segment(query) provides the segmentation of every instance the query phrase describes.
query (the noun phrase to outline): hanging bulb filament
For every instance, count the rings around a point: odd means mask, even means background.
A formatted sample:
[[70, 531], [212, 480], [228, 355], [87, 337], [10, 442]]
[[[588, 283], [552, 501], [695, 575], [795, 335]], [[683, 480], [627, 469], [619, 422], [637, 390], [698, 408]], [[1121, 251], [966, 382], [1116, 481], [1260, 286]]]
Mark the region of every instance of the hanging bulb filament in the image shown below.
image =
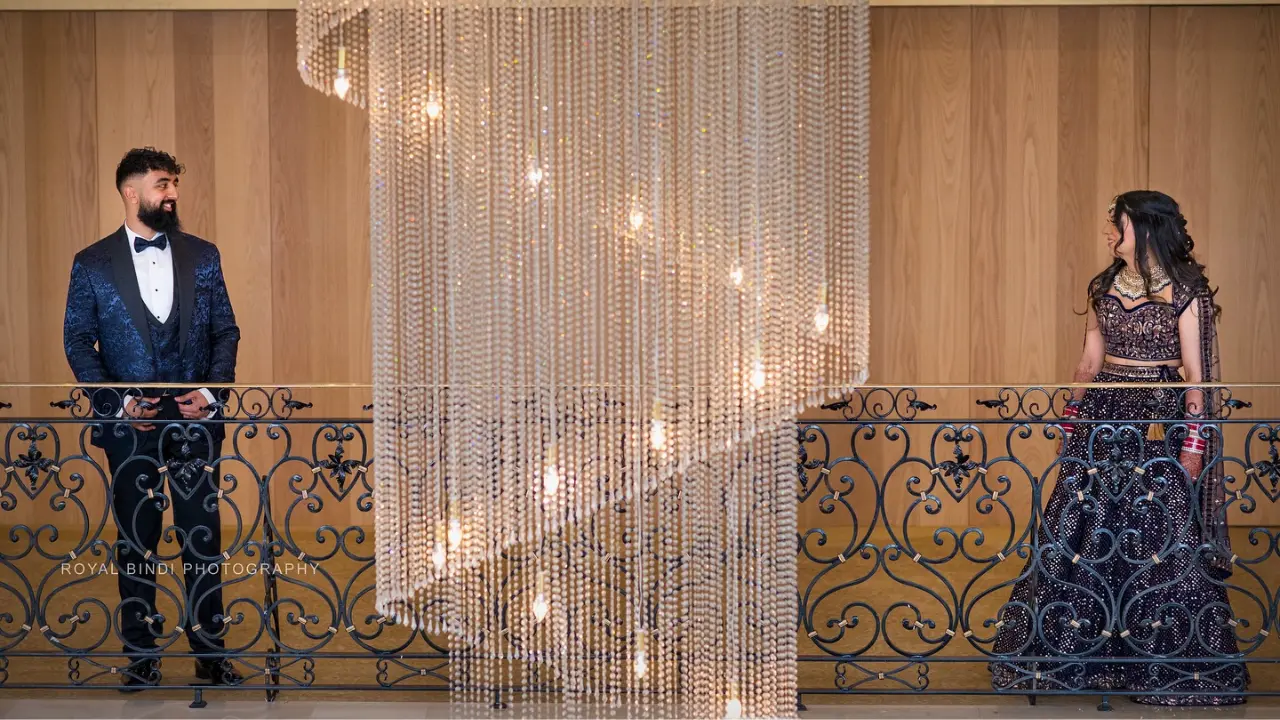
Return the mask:
[[452, 517], [449, 522], [448, 533], [448, 546], [450, 550], [456, 550], [460, 547], [462, 540], [462, 530], [459, 517]]
[[635, 675], [639, 680], [647, 676], [648, 666], [647, 647], [645, 631], [640, 631], [637, 635], [636, 647], [634, 661], [634, 671]]
[[545, 619], [549, 612], [549, 604], [545, 590], [545, 580], [544, 576], [540, 574], [537, 581], [536, 592], [531, 605], [531, 610], [536, 622], [540, 622]]
[[814, 317], [814, 326], [816, 331], [820, 334], [825, 332], [829, 325], [830, 321], [830, 314], [829, 307], [827, 303], [827, 284], [824, 282], [821, 286], [819, 292], [819, 304]]
[[549, 497], [554, 496], [557, 492], [561, 483], [561, 474], [557, 464], [557, 448], [553, 445], [548, 449], [543, 472], [543, 487], [545, 495]]
[[757, 358], [753, 363], [750, 378], [750, 384], [755, 390], [759, 390], [763, 389], [766, 383], [767, 379], [765, 368], [763, 360]]
[[333, 81], [333, 89], [340, 99], [345, 99], [350, 87], [350, 83], [345, 64], [346, 50], [344, 46], [340, 46], [338, 52], [338, 65], [336, 75]]
[[653, 406], [650, 430], [650, 439], [652, 448], [657, 451], [661, 451], [665, 448], [667, 440], [667, 433], [666, 424], [662, 416], [662, 408], [660, 400], [655, 399]]

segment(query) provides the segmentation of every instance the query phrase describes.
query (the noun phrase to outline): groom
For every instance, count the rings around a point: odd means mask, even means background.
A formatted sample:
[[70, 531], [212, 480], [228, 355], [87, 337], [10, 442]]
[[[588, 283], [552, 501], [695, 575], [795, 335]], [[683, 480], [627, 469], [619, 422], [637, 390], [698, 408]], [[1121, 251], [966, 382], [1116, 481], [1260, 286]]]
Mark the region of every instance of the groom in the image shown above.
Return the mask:
[[[122, 691], [159, 682], [157, 639], [164, 637], [164, 617], [156, 606], [156, 552], [161, 534], [163, 507], [171, 502], [183, 549], [184, 588], [176, 624], [200, 657], [196, 662], [196, 677], [218, 684], [235, 684], [242, 679], [223, 655], [223, 605], [219, 585], [221, 556], [217, 464], [225, 431], [220, 422], [189, 422], [213, 419], [217, 412], [214, 394], [202, 384], [234, 382], [239, 333], [225, 284], [218, 251], [213, 244], [182, 232], [177, 210], [179, 176], [183, 169], [170, 154], [150, 148], [129, 150], [116, 169], [116, 185], [123, 202], [125, 222], [118, 230], [77, 254], [71, 271], [64, 325], [64, 351], [79, 384], [136, 383], [132, 390], [94, 392], [94, 410], [101, 422], [94, 428], [92, 443], [104, 449], [112, 476], [113, 510], [119, 532], [115, 556], [121, 602], [118, 611], [120, 633], [131, 664], [124, 674]], [[145, 388], [150, 383], [183, 385], [183, 389]], [[167, 503], [162, 497], [168, 476]]]

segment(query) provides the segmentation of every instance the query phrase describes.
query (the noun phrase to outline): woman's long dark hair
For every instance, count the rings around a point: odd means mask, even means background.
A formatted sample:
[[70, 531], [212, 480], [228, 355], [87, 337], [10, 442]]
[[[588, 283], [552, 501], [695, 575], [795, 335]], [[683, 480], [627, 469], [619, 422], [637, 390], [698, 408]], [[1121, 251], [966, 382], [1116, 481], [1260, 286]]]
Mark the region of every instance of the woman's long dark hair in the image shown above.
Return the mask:
[[[1193, 254], [1194, 241], [1186, 229], [1187, 224], [1178, 204], [1173, 198], [1161, 192], [1149, 190], [1134, 190], [1117, 196], [1110, 210], [1109, 219], [1122, 239], [1124, 234], [1123, 217], [1128, 216], [1132, 224], [1135, 241], [1135, 256], [1148, 296], [1152, 296], [1149, 258], [1154, 258], [1176, 285], [1186, 288], [1192, 296], [1217, 293], [1209, 285], [1204, 266], [1198, 263]], [[1096, 313], [1103, 296], [1109, 292], [1117, 275], [1125, 266], [1123, 259], [1117, 258], [1091, 281], [1089, 287], [1089, 303]], [[1220, 308], [1214, 303], [1214, 315], [1220, 314]]]

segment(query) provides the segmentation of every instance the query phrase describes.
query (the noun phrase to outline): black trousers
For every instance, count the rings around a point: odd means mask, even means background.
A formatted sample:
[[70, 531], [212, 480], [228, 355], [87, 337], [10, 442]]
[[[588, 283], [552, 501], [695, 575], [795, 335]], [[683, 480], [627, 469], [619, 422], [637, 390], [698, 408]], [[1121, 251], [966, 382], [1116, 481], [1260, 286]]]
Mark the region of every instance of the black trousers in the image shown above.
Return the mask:
[[[112, 478], [113, 504], [119, 533], [115, 554], [121, 603], [116, 614], [125, 654], [136, 660], [155, 648], [169, 619], [161, 616], [157, 607], [156, 552], [163, 529], [163, 492], [172, 506], [177, 538], [183, 550], [181, 596], [166, 598], [165, 606], [177, 605], [181, 614], [172, 620], [184, 629], [193, 652], [221, 654], [225, 643], [217, 635], [222, 628], [220, 617], [224, 609], [219, 585], [222, 556], [220, 534], [217, 459], [221, 453], [221, 438], [214, 440], [198, 424], [164, 428], [163, 420], [156, 420], [157, 430], [140, 433], [132, 429], [106, 449]], [[161, 593], [169, 593], [176, 583], [166, 582]]]

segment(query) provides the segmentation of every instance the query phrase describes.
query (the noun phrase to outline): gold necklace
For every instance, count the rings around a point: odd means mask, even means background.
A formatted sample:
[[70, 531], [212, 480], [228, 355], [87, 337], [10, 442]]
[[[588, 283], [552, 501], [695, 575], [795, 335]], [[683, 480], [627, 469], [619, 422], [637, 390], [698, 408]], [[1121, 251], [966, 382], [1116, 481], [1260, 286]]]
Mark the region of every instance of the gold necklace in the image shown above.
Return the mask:
[[[1118, 294], [1128, 299], [1137, 300], [1149, 297], [1142, 274], [1127, 265], [1117, 273], [1112, 286]], [[1171, 279], [1161, 266], [1157, 264], [1150, 268], [1150, 295], [1156, 294], [1172, 283]]]

